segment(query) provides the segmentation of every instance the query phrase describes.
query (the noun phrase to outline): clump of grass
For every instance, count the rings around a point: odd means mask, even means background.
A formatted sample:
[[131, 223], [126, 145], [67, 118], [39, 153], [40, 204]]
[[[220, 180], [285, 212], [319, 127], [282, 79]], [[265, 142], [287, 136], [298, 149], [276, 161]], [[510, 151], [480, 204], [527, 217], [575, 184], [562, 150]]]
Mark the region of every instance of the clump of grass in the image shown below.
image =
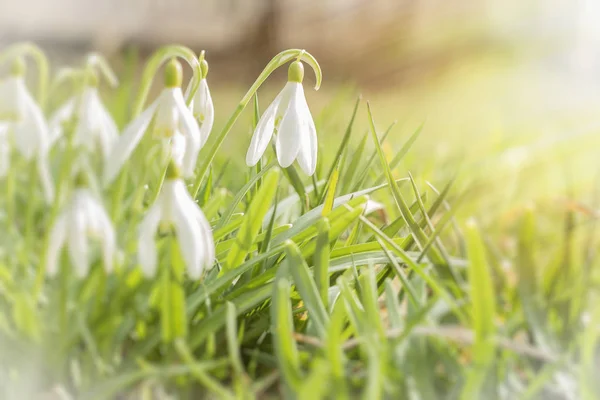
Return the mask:
[[[330, 114], [327, 118], [348, 120], [337, 149], [323, 148], [315, 177], [306, 179], [294, 166], [280, 170], [271, 151], [258, 166], [242, 172], [212, 160], [219, 145], [209, 145], [200, 156], [204, 170], [189, 188], [209, 219], [216, 244], [216, 266], [197, 282], [182, 275], [171, 292], [161, 279], [144, 279], [135, 261], [134, 227], [156, 193], [153, 186], [139, 198], [138, 182], [130, 180], [108, 193], [109, 209], [115, 220], [122, 256], [114, 274], [105, 273], [98, 258], [87, 278], [79, 281], [63, 272], [60, 279], [39, 278], [49, 224], [56, 211], [45, 206], [39, 190], [29, 188], [23, 159], [13, 163], [14, 191], [2, 198], [0, 272], [0, 392], [2, 398], [30, 398], [52, 396], [59, 398], [266, 398], [484, 398], [597, 398], [597, 341], [600, 334], [600, 309], [592, 303], [596, 239], [591, 214], [583, 218], [592, 222], [576, 230], [574, 220], [583, 219], [569, 211], [563, 236], [541, 249], [537, 237], [544, 226], [542, 212], [530, 206], [521, 213], [516, 231], [508, 233], [517, 241], [513, 253], [502, 253], [473, 219], [465, 221], [455, 219], [457, 207], [469, 208], [471, 192], [458, 192], [451, 182], [422, 183], [408, 172], [396, 169], [419, 135], [420, 130], [410, 134], [391, 160], [381, 148], [387, 132], [380, 130], [371, 109], [358, 99], [351, 115]], [[366, 135], [355, 138], [354, 121], [359, 112], [367, 116], [370, 128]], [[163, 268], [180, 263], [176, 248], [160, 260]], [[239, 175], [246, 175], [242, 188], [225, 187], [220, 183], [239, 180]], [[253, 125], [260, 117], [258, 102], [254, 96]], [[170, 246], [167, 234], [158, 239], [160, 249]], [[245, 134], [249, 126], [236, 126], [233, 135]], [[111, 109], [123, 108], [126, 104], [112, 104]], [[223, 179], [223, 175], [236, 175], [236, 179]]]

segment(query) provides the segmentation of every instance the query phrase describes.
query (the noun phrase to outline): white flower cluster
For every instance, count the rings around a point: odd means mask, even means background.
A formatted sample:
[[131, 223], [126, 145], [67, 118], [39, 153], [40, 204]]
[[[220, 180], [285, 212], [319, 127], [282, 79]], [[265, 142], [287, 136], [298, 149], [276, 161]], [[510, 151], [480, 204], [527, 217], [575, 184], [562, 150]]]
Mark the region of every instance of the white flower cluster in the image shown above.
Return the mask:
[[[98, 91], [98, 77], [96, 71], [88, 66], [85, 70], [83, 84], [77, 92], [53, 112], [47, 120], [43, 109], [30, 93], [26, 85], [23, 60], [16, 58], [10, 76], [0, 82], [0, 180], [10, 174], [10, 157], [19, 156], [24, 160], [35, 164], [46, 201], [55, 207], [60, 206], [62, 194], [55, 192], [50, 154], [65, 157], [61, 152], [72, 151], [76, 160], [94, 159], [102, 172], [102, 182], [105, 187], [112, 185], [116, 178], [127, 173], [126, 163], [135, 163], [134, 154], [142, 142], [161, 148], [166, 175], [154, 202], [147, 211], [139, 227], [138, 240], [138, 263], [149, 278], [157, 273], [158, 258], [155, 238], [158, 231], [175, 234], [189, 277], [199, 279], [204, 271], [215, 264], [215, 247], [210, 224], [189, 192], [183, 179], [194, 176], [200, 151], [207, 141], [214, 123], [214, 106], [206, 78], [208, 66], [202, 55], [200, 61], [202, 74], [193, 94], [190, 87], [183, 95], [181, 65], [174, 58], [165, 65], [164, 89], [152, 103], [120, 131], [112, 116], [103, 103]], [[118, 247], [117, 234], [99, 195], [87, 184], [88, 180], [77, 162], [72, 162], [70, 177], [77, 176], [77, 182], [50, 229], [45, 257], [47, 274], [51, 276], [58, 273], [62, 249], [67, 247], [70, 262], [79, 277], [85, 277], [90, 269], [90, 252], [89, 239], [99, 242], [102, 261], [107, 272], [112, 271]], [[315, 172], [317, 157], [316, 129], [304, 96], [302, 62], [294, 61], [289, 67], [288, 83], [259, 120], [245, 160], [250, 167], [260, 161], [274, 134], [277, 158], [282, 167], [288, 167], [296, 160], [303, 171], [310, 176]]]

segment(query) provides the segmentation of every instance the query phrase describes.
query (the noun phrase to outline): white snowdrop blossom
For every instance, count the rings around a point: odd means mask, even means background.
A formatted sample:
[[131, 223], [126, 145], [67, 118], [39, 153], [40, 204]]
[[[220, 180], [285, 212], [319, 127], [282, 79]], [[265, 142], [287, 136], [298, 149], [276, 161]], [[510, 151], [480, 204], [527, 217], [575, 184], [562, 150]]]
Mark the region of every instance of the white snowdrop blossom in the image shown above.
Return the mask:
[[157, 265], [157, 251], [155, 238], [159, 225], [165, 228], [174, 227], [180, 250], [187, 267], [188, 274], [193, 279], [199, 279], [204, 269], [211, 267], [215, 260], [215, 249], [211, 227], [201, 210], [186, 189], [184, 181], [168, 172], [168, 176], [156, 201], [151, 207], [139, 227], [138, 256], [139, 263], [145, 275], [152, 278], [156, 273]]
[[77, 118], [73, 138], [73, 143], [76, 148], [83, 148], [91, 152], [99, 151], [105, 159], [106, 159], [119, 134], [118, 129], [112, 117], [103, 104], [98, 93], [98, 89], [94, 84], [86, 87], [80, 95], [70, 99], [64, 104], [54, 113], [49, 122], [50, 138], [52, 144], [64, 134], [64, 123], [71, 119], [75, 113]]
[[[200, 130], [202, 146], [205, 144], [211, 132], [214, 121], [214, 107], [213, 102], [206, 78], [208, 73], [208, 64], [202, 54], [200, 63], [201, 69], [201, 79], [197, 90], [191, 102], [190, 107], [199, 126]], [[191, 83], [188, 89], [188, 92], [191, 88]]]
[[104, 175], [104, 183], [110, 183], [117, 175], [121, 168], [139, 144], [150, 125], [150, 133], [154, 139], [160, 140], [170, 147], [171, 157], [182, 170], [185, 177], [193, 175], [198, 154], [203, 144], [199, 127], [190, 109], [186, 106], [182, 91], [180, 87], [181, 81], [181, 66], [176, 62], [170, 62], [166, 68], [165, 87], [157, 99], [144, 111], [126, 127], [123, 133], [115, 143], [107, 160]]
[[50, 147], [49, 135], [46, 121], [41, 109], [29, 92], [24, 79], [23, 66], [14, 71], [10, 77], [0, 83], [0, 124], [0, 153], [2, 153], [2, 167], [0, 173], [8, 170], [10, 155], [13, 146], [26, 160], [35, 162], [41, 183], [45, 199], [49, 204], [54, 199], [54, 188], [48, 162], [48, 154]]
[[264, 153], [274, 133], [276, 134], [276, 151], [279, 164], [284, 168], [289, 167], [296, 159], [301, 168], [307, 175], [311, 175], [315, 172], [317, 160], [317, 143], [316, 128], [306, 101], [302, 84], [303, 76], [302, 62], [296, 61], [290, 65], [288, 75], [288, 82], [261, 117], [254, 132], [246, 158], [247, 166], [253, 166], [258, 162]]
[[214, 106], [208, 85], [206, 79], [202, 78], [200, 82], [199, 87], [193, 99], [191, 106], [193, 114], [200, 128], [201, 146], [205, 144], [211, 132], [214, 121]]
[[88, 275], [90, 265], [89, 246], [88, 242], [90, 238], [98, 241], [101, 246], [101, 254], [106, 272], [111, 272], [116, 251], [116, 238], [113, 226], [104, 208], [88, 188], [75, 188], [72, 198], [56, 221], [50, 232], [50, 238], [47, 253], [47, 260], [46, 271], [49, 276], [54, 276], [58, 272], [59, 258], [63, 247], [67, 247], [71, 263], [78, 277], [82, 278]]

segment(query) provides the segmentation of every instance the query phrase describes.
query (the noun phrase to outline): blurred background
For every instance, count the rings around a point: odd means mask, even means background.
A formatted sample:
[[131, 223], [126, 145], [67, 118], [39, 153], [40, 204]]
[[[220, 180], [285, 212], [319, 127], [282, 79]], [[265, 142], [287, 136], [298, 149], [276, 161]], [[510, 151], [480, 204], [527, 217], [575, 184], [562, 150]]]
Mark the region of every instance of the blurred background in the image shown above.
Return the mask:
[[[459, 188], [467, 191], [472, 201], [464, 214], [476, 214], [489, 225], [510, 223], [514, 211], [532, 202], [555, 210], [574, 209], [594, 219], [598, 216], [594, 195], [600, 164], [600, 2], [596, 0], [154, 0], [0, 0], [0, 46], [19, 40], [32, 40], [47, 49], [56, 67], [80, 61], [83, 54], [94, 49], [109, 56], [121, 76], [136, 78], [145, 57], [159, 45], [178, 42], [199, 51], [205, 48], [211, 68], [209, 79], [217, 114], [215, 129], [219, 128], [263, 66], [280, 50], [292, 47], [306, 48], [321, 62], [325, 82], [319, 93], [310, 88], [314, 78], [307, 72], [306, 90], [318, 127], [323, 158], [333, 157], [358, 94], [371, 102], [377, 126], [382, 132], [392, 121], [398, 121], [384, 145], [391, 159], [411, 134], [424, 122], [423, 130], [414, 147], [395, 172], [404, 177], [408, 169], [419, 179], [440, 186], [456, 175]], [[251, 139], [246, 124], [238, 124], [240, 132], [232, 134], [220, 157], [242, 167], [245, 149]], [[260, 93], [261, 105], [266, 106], [285, 80], [285, 71], [280, 71]], [[360, 139], [366, 130], [366, 112], [361, 108], [355, 138]], [[126, 119], [125, 100], [113, 110], [122, 125]], [[106, 96], [128, 96], [122, 92], [107, 92]]]

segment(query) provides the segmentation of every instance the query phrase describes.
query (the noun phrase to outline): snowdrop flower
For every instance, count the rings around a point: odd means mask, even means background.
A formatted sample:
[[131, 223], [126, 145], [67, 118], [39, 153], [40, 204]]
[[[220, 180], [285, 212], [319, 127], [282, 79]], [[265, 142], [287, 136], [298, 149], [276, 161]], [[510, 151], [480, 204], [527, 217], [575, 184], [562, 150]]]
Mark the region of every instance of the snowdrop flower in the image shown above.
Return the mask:
[[246, 158], [247, 166], [253, 166], [258, 162], [264, 153], [275, 131], [276, 135], [276, 151], [279, 164], [284, 168], [289, 167], [296, 159], [301, 168], [307, 175], [311, 175], [315, 172], [317, 159], [317, 139], [315, 126], [306, 101], [302, 84], [304, 72], [301, 61], [295, 61], [290, 66], [288, 72], [288, 82], [261, 117], [254, 132]]
[[48, 163], [48, 152], [50, 147], [48, 129], [42, 110], [28, 91], [24, 78], [25, 68], [23, 61], [19, 59], [14, 62], [11, 76], [0, 84], [0, 119], [4, 125], [0, 130], [0, 151], [5, 153], [3, 157], [4, 169], [8, 170], [10, 149], [9, 144], [13, 144], [17, 151], [28, 161], [35, 161], [38, 171], [46, 201], [51, 202], [54, 197], [54, 189]]
[[201, 61], [202, 78], [199, 83], [199, 87], [194, 96], [190, 106], [194, 116], [199, 126], [202, 146], [204, 145], [208, 138], [212, 129], [214, 121], [214, 106], [206, 78], [208, 71], [208, 64], [205, 59]]
[[97, 87], [98, 79], [94, 73], [89, 74], [90, 79], [83, 92], [79, 95], [69, 100], [55, 112], [49, 122], [50, 138], [50, 142], [53, 143], [64, 134], [64, 123], [71, 119], [76, 113], [76, 124], [74, 132], [73, 141], [74, 146], [78, 148], [84, 148], [90, 152], [99, 151], [106, 160], [114, 143], [118, 137], [118, 129], [113, 119], [103, 104], [99, 96]]
[[67, 246], [71, 263], [77, 275], [82, 278], [88, 274], [90, 266], [88, 241], [89, 237], [100, 242], [103, 261], [106, 272], [111, 272], [116, 251], [116, 238], [114, 229], [110, 220], [102, 205], [88, 188], [79, 186], [75, 189], [70, 202], [56, 221], [50, 232], [50, 239], [47, 252], [47, 260], [46, 271], [49, 276], [54, 276], [58, 271], [58, 262], [62, 247]]
[[172, 161], [168, 166], [167, 176], [156, 202], [149, 210], [139, 227], [138, 258], [143, 271], [147, 276], [151, 277], [155, 275], [157, 267], [157, 252], [155, 240], [155, 236], [160, 224], [164, 228], [173, 226], [176, 234], [182, 256], [187, 266], [188, 273], [192, 279], [199, 279], [204, 269], [211, 267], [215, 260], [215, 248], [211, 228], [200, 208], [187, 191], [184, 181], [180, 178], [178, 169]]
[[117, 175], [123, 165], [127, 160], [140, 142], [149, 126], [153, 138], [161, 140], [170, 146], [171, 157], [182, 169], [185, 177], [192, 176], [198, 154], [204, 143], [201, 136], [199, 127], [192, 113], [186, 106], [181, 89], [182, 75], [181, 65], [175, 60], [171, 60], [165, 68], [165, 87], [159, 97], [143, 112], [126, 127], [123, 133], [115, 143], [107, 161], [104, 176], [105, 183], [110, 183]]

